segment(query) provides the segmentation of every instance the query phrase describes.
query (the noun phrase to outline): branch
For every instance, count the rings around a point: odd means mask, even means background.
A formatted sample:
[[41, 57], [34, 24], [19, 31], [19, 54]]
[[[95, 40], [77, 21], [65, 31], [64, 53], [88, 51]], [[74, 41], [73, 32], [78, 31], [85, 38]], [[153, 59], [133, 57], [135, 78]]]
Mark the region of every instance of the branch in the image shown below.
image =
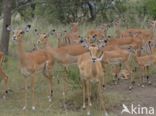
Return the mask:
[[[29, 6], [33, 4], [42, 4], [47, 2], [43, 1], [41, 2], [33, 2], [27, 3], [18, 7], [17, 7], [11, 11], [11, 14], [13, 14], [18, 10], [24, 7]], [[3, 19], [3, 15], [2, 17], [1, 15], [0, 20]]]

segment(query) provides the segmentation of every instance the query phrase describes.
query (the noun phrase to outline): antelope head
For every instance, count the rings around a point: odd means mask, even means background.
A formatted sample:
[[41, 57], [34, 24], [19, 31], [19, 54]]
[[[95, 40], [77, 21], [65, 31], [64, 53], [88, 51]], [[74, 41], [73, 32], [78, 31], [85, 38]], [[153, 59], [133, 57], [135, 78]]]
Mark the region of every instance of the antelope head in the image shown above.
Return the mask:
[[24, 29], [13, 30], [9, 25], [7, 28], [7, 30], [13, 33], [12, 40], [16, 40], [17, 41], [22, 40], [25, 32], [29, 32], [29, 31], [31, 27], [31, 25], [26, 25]]
[[95, 63], [97, 61], [101, 61], [103, 58], [103, 51], [100, 47], [99, 49], [99, 46], [93, 45], [91, 46], [89, 46], [89, 50], [92, 62]]
[[97, 43], [90, 45], [92, 44], [87, 44], [89, 43], [85, 40], [84, 39], [82, 43], [83, 47], [84, 47], [88, 49], [91, 57], [92, 62], [95, 63], [97, 61], [102, 61], [103, 57], [103, 49], [106, 45], [105, 41], [103, 44], [102, 42], [100, 43], [101, 42]]
[[48, 31], [50, 32], [44, 33], [39, 33], [37, 29], [35, 29], [35, 32], [38, 37], [37, 44], [38, 45], [46, 45], [48, 41], [50, 34], [53, 34], [55, 31], [55, 29]]

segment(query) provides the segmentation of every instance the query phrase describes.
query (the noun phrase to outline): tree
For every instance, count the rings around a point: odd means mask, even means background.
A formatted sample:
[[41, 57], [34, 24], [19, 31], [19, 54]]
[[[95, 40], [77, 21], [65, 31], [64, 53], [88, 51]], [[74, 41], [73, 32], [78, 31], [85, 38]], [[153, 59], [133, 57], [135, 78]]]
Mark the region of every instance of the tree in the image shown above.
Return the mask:
[[8, 32], [6, 27], [11, 24], [11, 17], [12, 3], [13, 0], [3, 0], [3, 26], [1, 40], [1, 49], [7, 56], [8, 54], [9, 40], [9, 30]]

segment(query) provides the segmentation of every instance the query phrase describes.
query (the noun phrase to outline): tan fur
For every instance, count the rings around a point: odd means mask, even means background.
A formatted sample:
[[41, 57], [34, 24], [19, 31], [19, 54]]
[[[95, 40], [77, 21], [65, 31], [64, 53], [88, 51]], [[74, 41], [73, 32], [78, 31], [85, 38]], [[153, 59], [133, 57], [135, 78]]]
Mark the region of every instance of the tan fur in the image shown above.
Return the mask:
[[79, 35], [78, 27], [78, 23], [72, 23], [71, 32], [70, 32], [65, 35], [65, 39], [66, 45], [75, 44], [79, 43], [80, 33]]
[[120, 37], [121, 29], [121, 22], [120, 18], [116, 18], [115, 22], [114, 20], [114, 24], [116, 35], [116, 37]]
[[140, 83], [143, 83], [143, 81], [144, 76], [149, 76], [149, 68], [151, 65], [155, 65], [156, 63], [156, 55], [154, 54], [147, 55], [143, 56], [138, 56], [136, 53], [136, 61], [139, 66], [140, 70], [141, 68], [142, 75], [140, 76], [143, 76], [139, 79], [143, 79], [141, 80], [142, 82]]
[[[49, 43], [48, 40], [49, 39], [45, 39], [48, 41], [46, 42], [40, 43], [45, 45], [42, 45], [46, 48], [43, 48], [54, 57], [54, 61], [57, 62], [58, 62], [64, 66], [65, 76], [64, 80], [66, 83], [68, 79], [67, 78], [67, 68], [69, 67], [66, 67], [70, 64], [75, 64], [77, 61], [77, 57], [75, 56], [77, 56], [84, 53], [88, 51], [86, 48], [82, 47], [82, 45], [78, 44], [74, 45], [70, 45], [57, 48], [53, 48], [50, 46], [48, 45], [50, 44], [46, 44], [44, 43]], [[65, 83], [64, 87], [65, 85], [64, 89], [64, 93], [66, 93], [67, 87], [65, 86], [67, 86]], [[42, 40], [41, 36], [39, 39], [40, 42], [40, 38]]]
[[121, 38], [116, 38], [108, 41], [107, 45], [110, 46], [116, 46], [122, 48], [127, 48], [131, 47], [137, 50], [139, 55], [141, 55], [141, 48], [144, 44], [142, 40], [136, 38], [130, 37], [125, 38], [127, 39]]
[[53, 63], [54, 63], [53, 60], [52, 56], [48, 54], [46, 50], [38, 50], [31, 52], [25, 52], [23, 43], [24, 35], [24, 31], [22, 30], [17, 30], [15, 34], [13, 36], [13, 40], [14, 38], [17, 42], [19, 56], [20, 64], [21, 68], [20, 69], [22, 74], [25, 78], [25, 91], [26, 89], [25, 96], [25, 103], [24, 110], [27, 106], [27, 77], [31, 77], [32, 81], [32, 102], [33, 108], [32, 106], [33, 110], [35, 107], [34, 98], [35, 100], [34, 92], [35, 88], [35, 76], [36, 72], [42, 70], [44, 73], [45, 77], [49, 80], [50, 92], [50, 97], [52, 94], [52, 84], [51, 71]]
[[[130, 74], [131, 74], [131, 70], [129, 65], [129, 61], [131, 56], [131, 53], [126, 50], [122, 49], [118, 47], [114, 47], [114, 49], [110, 50], [110, 49], [108, 50], [104, 48], [103, 55], [104, 53], [103, 66], [105, 66], [107, 64], [111, 64], [116, 66], [116, 65], [124, 64], [126, 69], [129, 73]], [[114, 72], [116, 76], [117, 75], [119, 75], [117, 74], [121, 71], [116, 67], [115, 68]], [[107, 46], [106, 47], [107, 49]]]
[[[83, 91], [83, 108], [85, 108], [85, 100], [87, 95], [88, 105], [87, 110], [87, 114], [90, 114], [90, 110], [91, 102], [90, 98], [91, 96], [91, 83], [94, 82], [94, 83], [97, 82], [98, 84], [98, 92], [100, 100], [100, 101], [102, 108], [104, 107], [103, 104], [101, 89], [104, 79], [103, 78], [104, 74], [103, 73], [102, 65], [100, 61], [95, 61], [94, 64], [92, 60], [98, 58], [96, 57], [97, 47], [92, 47], [88, 50], [90, 50], [90, 53], [86, 53], [79, 56], [78, 60], [78, 64], [77, 62], [80, 72], [80, 77], [82, 81]], [[96, 49], [96, 53], [95, 51]]]

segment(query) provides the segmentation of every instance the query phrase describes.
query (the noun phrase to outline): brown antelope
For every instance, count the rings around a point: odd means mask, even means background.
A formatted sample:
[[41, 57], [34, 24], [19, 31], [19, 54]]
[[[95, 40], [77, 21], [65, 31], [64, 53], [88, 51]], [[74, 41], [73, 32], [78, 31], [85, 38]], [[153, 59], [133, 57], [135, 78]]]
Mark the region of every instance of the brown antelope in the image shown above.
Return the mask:
[[122, 38], [118, 38], [117, 40], [117, 38], [109, 40], [107, 44], [109, 46], [117, 46], [121, 48], [127, 48], [132, 47], [136, 49], [139, 55], [141, 55], [141, 49], [143, 45], [143, 41], [139, 39], [131, 37], [127, 37], [126, 39]]
[[5, 99], [7, 92], [8, 94], [8, 77], [5, 73], [2, 68], [2, 63], [4, 59], [4, 53], [2, 52], [0, 52], [0, 75], [1, 77], [4, 81], [4, 97]]
[[80, 35], [78, 29], [78, 23], [72, 23], [71, 32], [70, 32], [65, 35], [65, 39], [66, 45], [72, 44], [76, 44], [79, 43], [79, 39]]
[[141, 56], [139, 56], [137, 55], [135, 50], [133, 48], [133, 52], [135, 52], [136, 61], [139, 66], [140, 69], [142, 73], [140, 80], [141, 79], [142, 86], [144, 87], [144, 83], [143, 80], [145, 76], [146, 76], [148, 84], [151, 84], [151, 81], [149, 79], [149, 68], [151, 65], [155, 65], [156, 63], [156, 55], [154, 54], [147, 55]]
[[58, 43], [57, 47], [59, 48], [67, 45], [64, 39], [64, 35], [63, 32], [56, 32], [56, 34], [55, 34], [58, 41]]
[[71, 32], [78, 32], [78, 22], [74, 22], [76, 23], [72, 23]]
[[90, 29], [87, 33], [87, 39], [89, 42], [90, 44], [92, 41], [93, 37], [97, 39], [95, 40], [99, 40], [104, 38], [105, 36], [103, 32], [103, 31], [95, 29], [91, 30]]
[[[43, 47], [44, 45], [44, 49], [50, 53], [54, 58], [54, 61], [59, 63], [63, 65], [64, 66], [65, 76], [64, 81], [66, 82], [68, 80], [67, 77], [67, 69], [69, 64], [74, 64], [78, 61], [77, 60], [76, 56], [80, 55], [86, 52], [88, 52], [88, 50], [80, 44], [71, 45], [65, 46], [58, 48], [51, 48], [53, 47], [49, 46], [48, 35], [47, 37], [45, 33], [43, 34], [44, 33], [40, 34], [39, 33], [39, 38], [37, 42], [38, 44], [40, 43]], [[68, 85], [63, 85], [65, 86], [63, 94], [65, 94], [66, 90], [66, 86]]]
[[[130, 75], [129, 75], [131, 79], [131, 83], [133, 83], [133, 80], [131, 76], [131, 72], [132, 72], [129, 65], [129, 61], [131, 57], [131, 53], [127, 50], [119, 48], [120, 47], [115, 47], [111, 50], [112, 49], [107, 49], [108, 46], [107, 46], [103, 49], [104, 59], [102, 60], [104, 68], [106, 64], [109, 64], [117, 66], [117, 65], [121, 65], [121, 64], [125, 65], [125, 67], [127, 71]], [[119, 80], [118, 75], [119, 77], [120, 68], [119, 71], [117, 67], [115, 67], [114, 74], [115, 72], [115, 78], [116, 76]], [[124, 78], [127, 79], [127, 77]], [[130, 88], [131, 90], [131, 85]]]
[[154, 37], [154, 30], [156, 27], [156, 21], [151, 21], [150, 26], [151, 27], [147, 30], [143, 29], [129, 29], [124, 32], [122, 32], [120, 36], [121, 38], [132, 37], [136, 37], [140, 39], [142, 39], [142, 40], [145, 44], [147, 41], [147, 43], [153, 39]]
[[116, 33], [116, 37], [120, 37], [121, 29], [121, 22], [120, 18], [117, 18], [114, 22], [115, 31]]
[[43, 50], [38, 50], [30, 52], [26, 52], [24, 49], [24, 42], [23, 44], [24, 39], [24, 35], [28, 30], [32, 26], [28, 25], [27, 25], [25, 29], [21, 29], [14, 31], [12, 39], [17, 41], [18, 53], [19, 53], [20, 67], [21, 65], [20, 70], [21, 72], [24, 77], [25, 81], [25, 103], [23, 109], [24, 111], [27, 107], [27, 94], [28, 90], [27, 89], [28, 81], [28, 77], [31, 77], [32, 81], [31, 86], [32, 84], [32, 110], [35, 110], [35, 78], [35, 74], [39, 71], [43, 71], [43, 75], [49, 80], [49, 86], [50, 92], [49, 101], [51, 101], [52, 93], [53, 95], [52, 82], [52, 77], [51, 70], [54, 62], [52, 56], [47, 53], [47, 51]]
[[101, 88], [103, 83], [101, 83], [105, 80], [103, 79], [104, 77], [104, 73], [102, 67], [101, 61], [103, 57], [103, 50], [100, 50], [100, 48], [96, 46], [86, 46], [89, 48], [89, 52], [91, 53], [85, 53], [79, 56], [77, 65], [78, 65], [80, 72], [80, 77], [82, 82], [83, 92], [83, 108], [86, 108], [86, 102], [85, 104], [86, 96], [88, 101], [87, 107], [88, 105], [87, 110], [87, 115], [90, 115], [90, 108], [92, 105], [90, 97], [91, 97], [91, 83], [94, 82], [98, 83], [98, 91], [97, 91], [99, 95], [100, 103], [102, 107], [103, 110], [104, 106], [102, 98], [102, 93]]
[[105, 25], [100, 26], [95, 29], [92, 29], [87, 32], [87, 39], [89, 43], [91, 43], [95, 41], [92, 39], [101, 40], [105, 39], [107, 35], [108, 25], [104, 24]]

